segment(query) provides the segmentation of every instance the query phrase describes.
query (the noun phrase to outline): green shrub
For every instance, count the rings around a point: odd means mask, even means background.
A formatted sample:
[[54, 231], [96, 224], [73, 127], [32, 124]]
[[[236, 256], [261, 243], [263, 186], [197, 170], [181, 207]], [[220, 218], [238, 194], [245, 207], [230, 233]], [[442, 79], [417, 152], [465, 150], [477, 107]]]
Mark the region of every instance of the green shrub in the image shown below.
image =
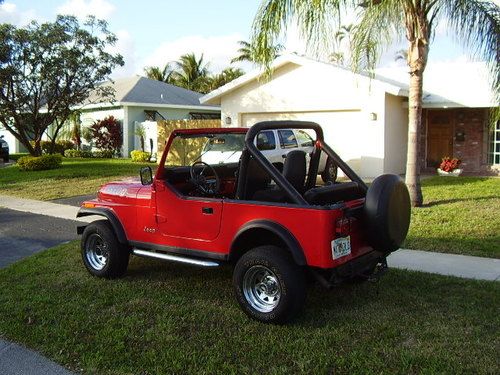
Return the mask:
[[15, 154], [10, 154], [9, 156], [10, 160], [12, 160], [16, 161], [22, 157], [27, 156], [29, 156], [29, 153], [13, 153]]
[[139, 150], [134, 150], [132, 151], [131, 152], [131, 157], [133, 162], [145, 162], [149, 161], [150, 155], [150, 153]]
[[17, 164], [21, 170], [26, 171], [33, 171], [53, 169], [59, 168], [62, 162], [62, 156], [58, 154], [54, 154], [52, 155], [43, 155], [38, 157], [28, 156], [21, 157], [17, 162]]
[[114, 150], [101, 150], [97, 151], [93, 151], [91, 155], [95, 158], [113, 158], [114, 152]]
[[[59, 140], [61, 141], [56, 141], [54, 148], [54, 153], [58, 153], [62, 155], [64, 155], [65, 151], [69, 149], [73, 149], [74, 145], [72, 141], [66, 140]], [[51, 146], [51, 141], [47, 141], [45, 140], [40, 142], [41, 149], [43, 154], [49, 154]], [[35, 143], [34, 141], [30, 141], [31, 145], [34, 147]]]
[[64, 152], [64, 156], [68, 158], [91, 158], [93, 157], [92, 152], [88, 151], [79, 150], [71, 149], [72, 150], [67, 150]]

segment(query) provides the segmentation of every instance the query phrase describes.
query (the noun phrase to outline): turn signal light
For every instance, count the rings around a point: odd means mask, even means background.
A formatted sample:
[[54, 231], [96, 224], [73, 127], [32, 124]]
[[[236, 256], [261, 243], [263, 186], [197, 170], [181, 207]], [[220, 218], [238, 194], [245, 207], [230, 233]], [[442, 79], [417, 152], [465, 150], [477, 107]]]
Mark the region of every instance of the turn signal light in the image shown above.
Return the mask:
[[83, 206], [85, 208], [94, 208], [95, 206], [95, 204], [91, 203], [84, 203]]

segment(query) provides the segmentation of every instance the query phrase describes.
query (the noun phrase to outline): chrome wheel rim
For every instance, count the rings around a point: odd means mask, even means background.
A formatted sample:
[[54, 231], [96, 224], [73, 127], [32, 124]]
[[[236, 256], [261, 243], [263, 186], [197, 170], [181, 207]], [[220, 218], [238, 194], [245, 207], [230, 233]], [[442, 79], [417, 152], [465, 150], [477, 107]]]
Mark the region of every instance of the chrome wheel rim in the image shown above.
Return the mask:
[[253, 266], [247, 270], [243, 278], [243, 293], [247, 301], [253, 309], [263, 313], [268, 313], [275, 309], [279, 302], [281, 295], [281, 287], [277, 275], [268, 268], [261, 265]]
[[109, 256], [109, 251], [107, 246], [101, 236], [96, 233], [92, 233], [87, 239], [85, 246], [85, 255], [88, 263], [93, 269], [97, 270], [101, 270], [106, 266]]

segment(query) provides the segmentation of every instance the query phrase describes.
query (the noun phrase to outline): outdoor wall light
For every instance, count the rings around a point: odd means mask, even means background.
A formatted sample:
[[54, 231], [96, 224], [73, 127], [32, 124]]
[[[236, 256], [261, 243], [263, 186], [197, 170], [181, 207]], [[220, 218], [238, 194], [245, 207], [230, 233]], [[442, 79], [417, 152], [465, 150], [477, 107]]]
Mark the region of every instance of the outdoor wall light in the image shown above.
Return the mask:
[[369, 119], [372, 121], [376, 121], [377, 119], [377, 113], [373, 112], [369, 113]]
[[226, 118], [225, 116], [225, 124], [227, 125], [231, 125], [232, 121], [231, 117], [227, 116]]

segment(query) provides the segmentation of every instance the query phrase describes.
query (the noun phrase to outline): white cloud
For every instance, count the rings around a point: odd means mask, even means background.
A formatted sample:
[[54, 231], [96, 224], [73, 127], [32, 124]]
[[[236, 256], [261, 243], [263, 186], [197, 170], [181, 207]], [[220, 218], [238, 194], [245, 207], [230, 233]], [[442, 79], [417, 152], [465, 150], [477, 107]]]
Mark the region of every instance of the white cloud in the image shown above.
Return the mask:
[[118, 53], [122, 55], [125, 63], [125, 65], [116, 69], [112, 74], [113, 78], [125, 77], [133, 75], [136, 70], [137, 60], [134, 40], [130, 34], [127, 30], [118, 30], [115, 34], [118, 39], [116, 45], [109, 48], [109, 52], [114, 53]]
[[0, 23], [6, 23], [13, 24], [18, 26], [22, 26], [26, 25], [32, 21], [37, 18], [36, 12], [32, 9], [25, 11], [20, 11], [15, 4], [7, 2], [0, 4]]
[[107, 19], [115, 11], [116, 7], [108, 1], [104, 0], [70, 0], [60, 6], [56, 10], [57, 14], [72, 15], [76, 16], [80, 18], [84, 18], [89, 15], [93, 15], [99, 19]]
[[210, 62], [209, 69], [212, 73], [218, 73], [223, 69], [230, 65], [230, 60], [236, 56], [239, 48], [238, 41], [245, 39], [241, 34], [235, 34], [220, 36], [186, 36], [170, 42], [164, 42], [149, 56], [143, 59], [141, 66], [138, 67], [137, 74], [144, 74], [143, 68], [149, 66], [156, 66], [163, 67], [167, 62], [176, 61], [184, 54], [193, 52], [198, 57], [203, 53], [205, 62]]

